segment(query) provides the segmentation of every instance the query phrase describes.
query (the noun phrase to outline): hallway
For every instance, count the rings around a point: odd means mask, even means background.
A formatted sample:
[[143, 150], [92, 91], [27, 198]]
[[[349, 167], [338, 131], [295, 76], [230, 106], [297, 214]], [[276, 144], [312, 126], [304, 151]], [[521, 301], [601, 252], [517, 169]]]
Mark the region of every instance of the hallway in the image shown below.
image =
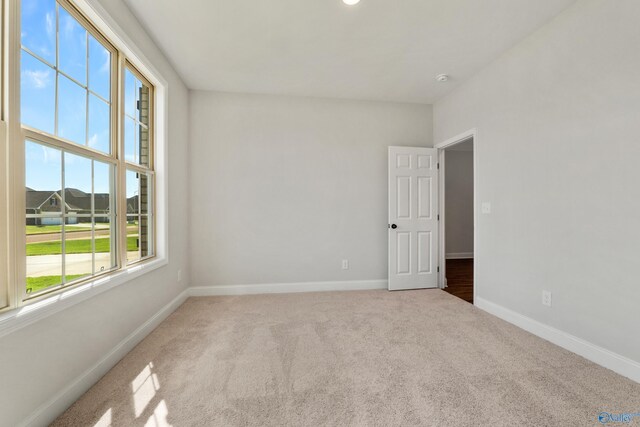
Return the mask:
[[473, 304], [473, 259], [448, 259], [446, 262], [446, 268], [447, 286], [444, 290], [449, 293]]

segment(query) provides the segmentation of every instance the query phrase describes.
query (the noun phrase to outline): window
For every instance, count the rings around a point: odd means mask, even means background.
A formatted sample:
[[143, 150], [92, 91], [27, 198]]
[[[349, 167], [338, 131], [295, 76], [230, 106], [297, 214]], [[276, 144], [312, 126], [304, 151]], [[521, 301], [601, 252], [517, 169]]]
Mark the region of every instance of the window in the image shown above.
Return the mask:
[[[11, 81], [19, 82], [19, 103], [6, 103], [20, 112], [18, 145], [24, 158], [24, 170], [6, 185], [0, 176], [0, 198], [9, 200], [4, 190], [9, 187], [24, 196], [23, 220], [12, 223], [20, 250], [11, 251], [10, 233], [3, 227], [8, 221], [0, 221], [0, 265], [4, 273], [6, 261], [19, 261], [26, 267], [11, 280], [8, 274], [0, 280], [0, 308], [17, 305], [155, 257], [155, 247], [154, 92], [154, 85], [68, 0], [21, 0], [20, 5], [20, 30], [8, 32], [19, 40], [19, 58], [7, 58], [20, 63], [19, 72]], [[0, 124], [0, 148], [6, 147], [6, 127], [3, 120]], [[0, 166], [8, 165], [4, 150], [0, 150]], [[10, 297], [13, 284], [16, 291], [12, 302]], [[2, 97], [7, 96], [9, 86], [3, 88]], [[9, 215], [9, 207], [0, 216]]]
[[21, 117], [23, 125], [54, 135], [66, 141], [89, 147], [107, 154], [111, 154], [110, 131], [111, 83], [113, 70], [111, 66], [114, 50], [95, 33], [87, 30], [88, 24], [82, 25], [80, 16], [72, 13], [55, 0], [23, 0], [21, 20]]
[[128, 66], [125, 70], [124, 99], [124, 156], [127, 163], [126, 180], [126, 188], [127, 246], [127, 262], [132, 263], [153, 255], [153, 197], [153, 181], [151, 135], [150, 119], [151, 111], [152, 87], [138, 72]]

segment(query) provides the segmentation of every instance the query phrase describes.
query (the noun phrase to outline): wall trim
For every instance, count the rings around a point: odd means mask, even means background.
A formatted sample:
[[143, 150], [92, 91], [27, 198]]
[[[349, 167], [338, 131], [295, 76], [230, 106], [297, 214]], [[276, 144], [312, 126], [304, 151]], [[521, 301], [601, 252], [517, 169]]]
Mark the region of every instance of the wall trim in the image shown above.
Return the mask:
[[388, 289], [388, 280], [382, 280], [336, 281], [318, 282], [283, 283], [259, 284], [228, 285], [214, 286], [197, 286], [189, 288], [189, 296], [211, 296], [234, 295], [281, 293], [318, 292], [329, 291], [346, 291], [361, 290], [384, 289]]
[[446, 255], [446, 259], [470, 259], [474, 258], [474, 253], [472, 252], [461, 252], [457, 253], [447, 253]]
[[550, 342], [581, 356], [599, 365], [611, 370], [636, 382], [640, 383], [640, 363], [601, 347], [582, 339], [511, 310], [477, 296], [475, 302], [476, 307]]
[[120, 342], [107, 354], [95, 364], [71, 382], [55, 396], [47, 401], [39, 407], [26, 419], [18, 426], [22, 427], [46, 425], [51, 423], [77, 400], [128, 353], [184, 302], [189, 296], [188, 289], [185, 289], [155, 314]]

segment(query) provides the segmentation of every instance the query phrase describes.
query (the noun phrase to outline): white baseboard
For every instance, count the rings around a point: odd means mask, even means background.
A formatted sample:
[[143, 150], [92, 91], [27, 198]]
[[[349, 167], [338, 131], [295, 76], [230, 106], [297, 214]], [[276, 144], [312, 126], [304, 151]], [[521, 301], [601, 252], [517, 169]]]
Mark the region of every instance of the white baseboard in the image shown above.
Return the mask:
[[36, 409], [32, 415], [22, 422], [19, 426], [47, 426], [69, 407], [114, 366], [130, 351], [185, 301], [188, 297], [188, 290], [184, 290], [170, 302], [118, 344], [107, 354], [93, 366], [88, 369], [63, 389], [54, 397]]
[[388, 287], [387, 280], [362, 280], [360, 281], [340, 281], [318, 282], [284, 283], [260, 284], [233, 285], [213, 286], [202, 286], [190, 287], [189, 292], [190, 296], [211, 296], [234, 295], [281, 293], [315, 292], [328, 291], [344, 291], [361, 290], [384, 289]]
[[481, 298], [477, 297], [474, 302], [477, 307], [493, 315], [519, 327], [535, 335], [598, 364], [632, 380], [640, 383], [640, 363], [632, 360], [567, 333], [515, 312], [511, 310]]
[[470, 259], [474, 258], [474, 253], [472, 252], [462, 252], [458, 253], [447, 253], [446, 255], [446, 259]]

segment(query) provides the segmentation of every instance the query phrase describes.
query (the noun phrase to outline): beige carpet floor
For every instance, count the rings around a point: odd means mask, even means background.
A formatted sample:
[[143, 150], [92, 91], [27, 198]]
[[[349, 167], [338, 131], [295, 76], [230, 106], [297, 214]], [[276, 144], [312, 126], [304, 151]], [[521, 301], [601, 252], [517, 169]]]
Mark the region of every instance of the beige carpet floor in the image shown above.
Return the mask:
[[[371, 291], [190, 298], [71, 407], [53, 424], [57, 426], [136, 426], [140, 425], [207, 426], [521, 426], [597, 426], [599, 412], [640, 412], [640, 385], [508, 324], [441, 290], [399, 292]], [[640, 425], [640, 418], [631, 423]]]

